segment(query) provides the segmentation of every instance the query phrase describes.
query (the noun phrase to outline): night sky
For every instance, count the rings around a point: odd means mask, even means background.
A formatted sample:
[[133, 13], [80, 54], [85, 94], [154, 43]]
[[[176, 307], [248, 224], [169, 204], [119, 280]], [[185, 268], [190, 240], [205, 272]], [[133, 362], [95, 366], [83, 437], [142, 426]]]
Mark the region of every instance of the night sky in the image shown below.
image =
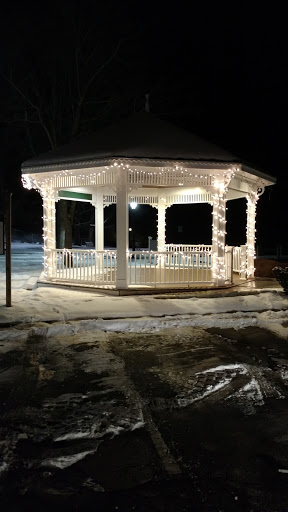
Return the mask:
[[[269, 245], [288, 243], [288, 210], [287, 199], [288, 185], [286, 160], [287, 138], [287, 39], [284, 13], [275, 8], [245, 9], [242, 4], [233, 4], [234, 11], [221, 10], [218, 4], [186, 7], [182, 3], [94, 2], [59, 2], [60, 6], [3, 1], [0, 21], [0, 115], [1, 185], [9, 186], [13, 192], [13, 227], [22, 230], [41, 231], [41, 196], [22, 190], [20, 183], [20, 166], [22, 161], [33, 155], [50, 149], [51, 145], [44, 131], [35, 121], [33, 111], [11, 84], [10, 80], [31, 97], [40, 102], [41, 108], [50, 107], [52, 96], [62, 99], [49, 117], [56, 117], [57, 145], [71, 140], [71, 108], [69, 96], [74, 94], [75, 49], [81, 40], [81, 81], [87, 82], [93, 70], [98, 68], [118, 49], [114, 58], [103, 69], [88, 91], [78, 132], [96, 130], [133, 112], [144, 110], [145, 93], [149, 92], [151, 111], [157, 116], [197, 134], [239, 155], [240, 159], [278, 178], [277, 185], [269, 188], [259, 202], [257, 230], [258, 243]], [[236, 236], [245, 237], [245, 225], [240, 218], [246, 214], [243, 201], [228, 202], [228, 243], [240, 243]], [[168, 237], [188, 236], [188, 224], [179, 229], [181, 214], [187, 219], [187, 212], [167, 213], [171, 217]], [[199, 207], [201, 216], [206, 219], [207, 213]], [[236, 216], [238, 224], [230, 219]]]

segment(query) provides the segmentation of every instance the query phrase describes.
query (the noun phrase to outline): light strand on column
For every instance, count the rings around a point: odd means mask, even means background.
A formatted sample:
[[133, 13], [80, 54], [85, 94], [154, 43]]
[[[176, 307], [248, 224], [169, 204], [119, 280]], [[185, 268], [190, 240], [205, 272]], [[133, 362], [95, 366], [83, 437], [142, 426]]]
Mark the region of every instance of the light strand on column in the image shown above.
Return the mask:
[[49, 279], [52, 275], [53, 271], [53, 255], [52, 251], [55, 247], [55, 214], [56, 210], [55, 205], [55, 194], [54, 190], [48, 189], [41, 189], [40, 192], [43, 199], [43, 247], [44, 251], [43, 264], [43, 271], [45, 279]]
[[254, 267], [255, 251], [255, 243], [256, 239], [255, 235], [256, 231], [255, 227], [256, 217], [256, 210], [257, 202], [259, 197], [257, 191], [250, 191], [247, 195], [247, 211], [246, 209], [247, 217], [247, 225], [246, 229], [247, 245], [247, 270], [246, 268], [247, 277], [253, 277], [255, 269]]
[[226, 195], [230, 181], [235, 176], [235, 169], [233, 169], [229, 172], [225, 173], [221, 180], [219, 179], [214, 179], [213, 184], [215, 191], [212, 195], [213, 209], [213, 221], [212, 225], [213, 229], [213, 234], [212, 243], [213, 247], [212, 258], [212, 277], [215, 282], [220, 282], [224, 283], [226, 279], [225, 250], [226, 220]]

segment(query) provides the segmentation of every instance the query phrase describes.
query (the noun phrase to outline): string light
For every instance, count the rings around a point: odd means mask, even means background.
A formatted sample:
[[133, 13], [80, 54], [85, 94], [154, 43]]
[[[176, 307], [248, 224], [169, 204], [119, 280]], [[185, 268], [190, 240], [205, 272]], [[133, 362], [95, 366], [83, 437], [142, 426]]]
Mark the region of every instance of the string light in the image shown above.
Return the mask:
[[[211, 202], [213, 206], [212, 265], [212, 273], [213, 281], [217, 284], [223, 284], [226, 279], [225, 246], [226, 224], [226, 201], [229, 185], [237, 172], [244, 182], [242, 169], [237, 165], [223, 169], [223, 164], [219, 164], [219, 169], [206, 169], [204, 163], [197, 165], [198, 169], [186, 168], [179, 164], [155, 167], [153, 170], [140, 168], [154, 163], [151, 159], [143, 160], [139, 166], [117, 160], [98, 168], [58, 170], [46, 168], [48, 171], [23, 174], [22, 179], [23, 186], [29, 190], [34, 189], [39, 191], [43, 198], [43, 210], [44, 274], [48, 280], [52, 278], [56, 263], [53, 259], [55, 244], [55, 203], [58, 199], [58, 190], [65, 189], [91, 186], [95, 187], [99, 186], [106, 187], [103, 191], [103, 207], [116, 201], [115, 191], [117, 170], [126, 171], [130, 189], [148, 186], [157, 188], [148, 196], [130, 196], [131, 203], [150, 204], [158, 209], [157, 221], [158, 253], [166, 250], [165, 240], [166, 214], [166, 208], [177, 202]], [[253, 190], [247, 194], [247, 254], [245, 263], [247, 276], [252, 276], [254, 272], [255, 242], [255, 225], [256, 205], [258, 197], [257, 191]], [[157, 187], [173, 186], [194, 189], [194, 195], [186, 190], [183, 194], [158, 196]], [[245, 179], [250, 191], [255, 184], [255, 177], [248, 178], [246, 173]], [[113, 191], [111, 195], [105, 195], [108, 188]], [[199, 191], [196, 198], [195, 189]]]
[[255, 251], [255, 235], [256, 231], [255, 227], [256, 217], [256, 210], [257, 202], [259, 197], [257, 191], [250, 191], [247, 195], [247, 225], [246, 229], [247, 247], [247, 256], [246, 271], [247, 277], [253, 277], [255, 269], [254, 267]]
[[[128, 170], [128, 181], [132, 184], [139, 184], [172, 185], [179, 186], [179, 184], [189, 186], [194, 186], [201, 185], [205, 187], [212, 186], [212, 181], [217, 177], [223, 177], [223, 168], [220, 172], [215, 169], [211, 170], [203, 169], [202, 174], [191, 172], [191, 168], [187, 168], [177, 165], [173, 166], [157, 167], [152, 171], [144, 170], [138, 167], [118, 161], [115, 161], [109, 165], [100, 167], [98, 172], [95, 167], [91, 173], [91, 168], [84, 169], [76, 169], [53, 171], [47, 170], [47, 172], [42, 169], [40, 173], [23, 173], [22, 178], [23, 188], [40, 190], [42, 188], [52, 188], [57, 189], [81, 186], [98, 185], [116, 185], [116, 179], [115, 170], [119, 169], [124, 169]], [[235, 172], [241, 170], [236, 166], [232, 168]], [[149, 161], [143, 161], [143, 165], [149, 165]]]

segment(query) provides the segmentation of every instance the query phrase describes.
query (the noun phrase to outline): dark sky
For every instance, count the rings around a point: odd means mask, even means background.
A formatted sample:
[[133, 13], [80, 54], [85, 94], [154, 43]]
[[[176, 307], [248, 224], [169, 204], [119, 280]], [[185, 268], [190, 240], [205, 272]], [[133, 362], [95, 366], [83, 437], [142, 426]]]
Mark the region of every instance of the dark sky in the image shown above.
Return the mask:
[[[22, 100], [11, 89], [5, 77], [13, 76], [17, 83], [27, 86], [31, 77], [37, 87], [44, 81], [47, 74], [63, 77], [73, 65], [72, 48], [75, 42], [75, 34], [88, 34], [84, 57], [88, 57], [91, 47], [96, 49], [90, 68], [86, 66], [87, 77], [93, 66], [99, 66], [111, 53], [121, 39], [121, 46], [116, 58], [100, 76], [96, 87], [91, 89], [91, 100], [102, 100], [97, 106], [90, 104], [89, 112], [96, 112], [84, 126], [89, 129], [98, 128], [135, 110], [143, 110], [145, 93], [149, 90], [151, 110], [155, 115], [173, 122], [226, 148], [268, 173], [278, 177], [278, 184], [265, 194], [258, 207], [262, 227], [259, 234], [275, 243], [288, 241], [286, 201], [288, 186], [286, 158], [287, 138], [287, 39], [284, 13], [273, 7], [257, 9], [233, 3], [233, 10], [221, 9], [218, 4], [184, 7], [184, 3], [156, 2], [152, 3], [126, 2], [59, 2], [60, 6], [51, 4], [3, 1], [0, 25], [0, 59], [1, 65], [0, 90], [1, 94], [0, 141], [2, 148], [1, 175], [6, 183], [10, 182], [14, 191], [16, 204], [26, 200], [19, 187], [20, 161], [32, 155], [23, 124], [15, 122]], [[50, 149], [44, 134], [37, 136], [33, 133], [36, 152]], [[42, 102], [49, 101], [50, 89], [41, 85]]]

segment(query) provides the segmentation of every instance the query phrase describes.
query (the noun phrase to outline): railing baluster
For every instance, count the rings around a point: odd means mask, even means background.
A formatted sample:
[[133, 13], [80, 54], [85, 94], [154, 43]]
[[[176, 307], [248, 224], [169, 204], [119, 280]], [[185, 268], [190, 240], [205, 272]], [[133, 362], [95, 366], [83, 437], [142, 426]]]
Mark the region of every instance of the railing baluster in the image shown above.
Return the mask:
[[61, 255], [61, 278], [64, 278], [64, 258], [63, 251], [59, 251], [59, 255]]
[[[112, 263], [113, 261], [112, 256], [112, 252], [109, 252], [109, 259], [107, 261], [107, 276], [106, 280], [107, 282], [111, 282], [112, 270]], [[108, 272], [108, 268], [110, 269], [110, 273]], [[109, 268], [108, 266], [109, 263]]]

